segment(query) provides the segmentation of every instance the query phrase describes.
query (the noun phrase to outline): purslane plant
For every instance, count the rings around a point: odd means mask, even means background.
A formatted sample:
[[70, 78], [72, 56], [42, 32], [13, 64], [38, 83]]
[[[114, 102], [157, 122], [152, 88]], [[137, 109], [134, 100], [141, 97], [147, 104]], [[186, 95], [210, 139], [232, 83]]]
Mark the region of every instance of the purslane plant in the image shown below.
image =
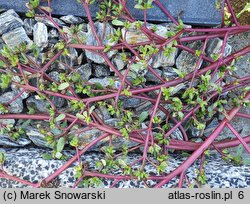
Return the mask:
[[[44, 155], [44, 159], [62, 159], [66, 160], [65, 164], [49, 176], [38, 183], [34, 183], [0, 172], [0, 177], [14, 180], [35, 187], [42, 187], [47, 186], [61, 173], [76, 162], [75, 171], [76, 182], [74, 186], [97, 187], [105, 179], [113, 180], [112, 188], [120, 181], [134, 179], [145, 183], [149, 180], [153, 180], [156, 184], [150, 187], [161, 187], [174, 178], [178, 178], [178, 187], [191, 186], [185, 172], [196, 160], [200, 160], [200, 167], [197, 171], [197, 183], [206, 184], [206, 177], [204, 169], [205, 160], [209, 155], [208, 150], [215, 150], [227, 160], [241, 165], [240, 156], [234, 157], [225, 152], [227, 148], [242, 145], [249, 154], [250, 135], [242, 138], [230, 123], [233, 118], [238, 117], [250, 119], [250, 115], [239, 111], [244, 106], [249, 107], [250, 93], [250, 76], [239, 78], [234, 76], [234, 61], [250, 52], [250, 46], [246, 47], [226, 57], [223, 56], [227, 41], [229, 36], [249, 31], [250, 26], [240, 26], [230, 4], [229, 0], [225, 0], [232, 17], [231, 26], [223, 26], [219, 28], [186, 28], [180, 19], [176, 19], [161, 5], [160, 1], [137, 1], [136, 8], [144, 12], [144, 22], [136, 21], [126, 7], [126, 1], [106, 0], [100, 4], [100, 11], [97, 15], [97, 19], [105, 23], [111, 22], [116, 28], [116, 32], [109, 38], [117, 44], [110, 46], [103, 45], [102, 40], [97, 34], [93, 19], [90, 12], [90, 7], [94, 1], [79, 0], [79, 6], [83, 7], [87, 15], [90, 28], [99, 45], [95, 46], [85, 44], [85, 40], [77, 37], [81, 27], [71, 30], [75, 37], [72, 41], [68, 36], [52, 18], [50, 0], [47, 7], [41, 6], [39, 1], [29, 1], [27, 17], [34, 17], [36, 10], [43, 14], [59, 31], [62, 41], [58, 42], [49, 52], [47, 57], [42, 65], [36, 64], [26, 53], [31, 52], [38, 58], [39, 51], [35, 45], [30, 48], [22, 45], [13, 51], [6, 47], [1, 51], [0, 60], [0, 87], [2, 91], [13, 84], [21, 90], [20, 94], [5, 104], [0, 104], [0, 119], [14, 119], [48, 121], [51, 131], [39, 130], [46, 135], [46, 140], [53, 149], [51, 155]], [[114, 87], [115, 81], [111, 80], [108, 86], [104, 87], [100, 84], [93, 84], [83, 80], [71, 67], [64, 73], [60, 74], [60, 81], [55, 81], [48, 74], [49, 67], [62, 55], [68, 55], [68, 48], [73, 48], [91, 51], [103, 58], [112, 71], [117, 75], [118, 87]], [[173, 79], [163, 78], [149, 64], [154, 54], [163, 51], [165, 57], [169, 57], [177, 48], [188, 52], [199, 58], [194, 70], [190, 73], [175, 69], [177, 77]], [[31, 106], [28, 113], [14, 114], [9, 113], [9, 104], [19, 98], [25, 92], [30, 92], [38, 98], [48, 102], [48, 112], [39, 116]], [[147, 27], [147, 12], [152, 6], [160, 8], [175, 25], [175, 30], [168, 32], [164, 38], [156, 34], [155, 29]], [[136, 98], [152, 103], [151, 110], [143, 112], [139, 115], [135, 115], [133, 110], [123, 108], [121, 97]], [[81, 155], [104, 141], [110, 141], [100, 149], [103, 153], [103, 158], [96, 163], [96, 170], [91, 169], [81, 159]], [[168, 174], [169, 151], [179, 150], [184, 153], [192, 152], [179, 167]], [[73, 135], [71, 133], [76, 127], [85, 131], [95, 129], [102, 131], [101, 135], [94, 139], [80, 148], [79, 137], [81, 130]], [[126, 33], [133, 23], [138, 30], [147, 36], [149, 40], [145, 42], [130, 44], [126, 41]], [[204, 53], [208, 40], [219, 37], [223, 40], [221, 52], [215, 56], [209, 57]], [[121, 73], [108, 57], [107, 52], [117, 50], [121, 53], [122, 59], [127, 65], [125, 72]], [[96, 111], [98, 106], [105, 106], [112, 117], [119, 119], [115, 127], [106, 124]], [[208, 137], [202, 137], [207, 124], [207, 120], [212, 118], [217, 114], [225, 117]], [[186, 130], [187, 125], [192, 126], [199, 130], [202, 141], [198, 142], [191, 141]], [[160, 83], [149, 86], [141, 72], [150, 70]], [[227, 126], [235, 136], [235, 139], [218, 141], [218, 136]], [[68, 102], [68, 108], [63, 110], [57, 108], [51, 97], [58, 97], [64, 99]], [[67, 143], [76, 150], [75, 156], [69, 159], [64, 156], [63, 151]], [[201, 50], [193, 50], [183, 44], [189, 42], [194, 42], [199, 40], [203, 41], [203, 46]], [[141, 156], [130, 164], [126, 158], [129, 153], [136, 151]], [[157, 173], [150, 176], [145, 169], [145, 165], [152, 165]], [[133, 70], [142, 70], [132, 81], [128, 78]], [[116, 137], [125, 143], [118, 150], [115, 145]], [[173, 137], [173, 133], [178, 129], [182, 134], [182, 140]], [[181, 84], [186, 84], [186, 89], [175, 92], [176, 87]], [[14, 139], [25, 133], [18, 131], [13, 134]], [[203, 59], [208, 65], [200, 69], [199, 65]], [[157, 115], [157, 111], [162, 111], [166, 117], [161, 118]], [[37, 86], [31, 85], [31, 79], [37, 79]], [[129, 142], [136, 142], [138, 146], [128, 147]], [[13, 76], [19, 76], [20, 82], [13, 81]], [[0, 165], [4, 165], [4, 155], [1, 155]], [[13, 127], [5, 127], [5, 131], [13, 131]], [[121, 28], [125, 28], [125, 38], [121, 32]], [[232, 79], [229, 83], [225, 80], [229, 75]], [[119, 169], [120, 175], [114, 174]], [[125, 54], [130, 51], [130, 55]], [[166, 108], [169, 104], [170, 109]]]

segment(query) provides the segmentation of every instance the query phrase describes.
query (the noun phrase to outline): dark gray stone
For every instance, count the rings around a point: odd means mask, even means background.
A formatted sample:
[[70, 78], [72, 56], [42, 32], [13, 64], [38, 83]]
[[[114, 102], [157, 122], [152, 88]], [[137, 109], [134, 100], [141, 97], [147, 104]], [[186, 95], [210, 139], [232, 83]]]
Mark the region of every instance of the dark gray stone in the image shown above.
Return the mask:
[[235, 74], [241, 78], [245, 77], [250, 76], [250, 53], [247, 54], [238, 59], [236, 59], [234, 66], [238, 69], [235, 72]]
[[[213, 38], [215, 39], [210, 39], [208, 42], [208, 44], [206, 50], [206, 54], [210, 56], [210, 58], [212, 54], [214, 54], [219, 55], [221, 52], [222, 47], [223, 43], [223, 42], [224, 41], [219, 38]], [[229, 55], [230, 53], [231, 55], [232, 48], [227, 42], [223, 56], [225, 57]]]
[[33, 43], [27, 35], [23, 27], [19, 27], [7, 33], [3, 34], [2, 38], [3, 38], [4, 41], [10, 49], [14, 49], [17, 46], [23, 43], [30, 45]]
[[[81, 149], [82, 149], [92, 141], [99, 137], [103, 132], [98, 129], [94, 129], [96, 128], [90, 130], [84, 131], [82, 131], [80, 134], [78, 133], [80, 129], [73, 130], [68, 134], [70, 135], [74, 135], [72, 136], [80, 135], [78, 136], [79, 140], [79, 144], [78, 142], [79, 145], [78, 148]], [[83, 130], [85, 129], [81, 129]]]
[[[142, 32], [140, 28], [138, 28], [137, 23], [139, 22], [133, 22], [128, 29], [122, 28], [122, 36], [125, 41], [129, 44], [134, 44], [146, 42], [150, 41], [150, 40], [147, 35]], [[147, 23], [146, 27], [150, 30], [154, 30], [154, 33], [164, 38], [168, 37], [167, 36], [167, 32], [171, 31], [176, 33], [178, 32], [177, 27], [175, 24], [171, 23], [165, 24], [167, 23], [161, 24], [157, 24]], [[176, 49], [169, 57], [170, 58], [164, 58], [163, 53], [162, 51], [161, 51], [153, 56], [153, 58], [150, 62], [154, 68], [158, 68], [161, 66], [172, 66], [174, 62], [177, 53]], [[185, 29], [186, 28], [191, 28], [191, 26], [189, 25], [184, 24]], [[142, 20], [140, 24], [143, 24]]]
[[[131, 65], [130, 70], [127, 76], [132, 78], [134, 79], [138, 77], [138, 76], [142, 76], [144, 77], [148, 71], [147, 64], [139, 61], [140, 62], [135, 63]], [[124, 75], [126, 70], [122, 70], [121, 74], [122, 73]]]
[[62, 108], [64, 105], [66, 101], [66, 99], [60, 97], [54, 96], [52, 96], [52, 103], [58, 108]]
[[[37, 22], [40, 22], [45, 24], [46, 26], [56, 28], [54, 24], [46, 18], [42, 16], [36, 16], [35, 19]], [[65, 23], [59, 19], [57, 18], [53, 18], [53, 20], [57, 23], [59, 27], [65, 26]]]
[[26, 123], [27, 121], [24, 122], [19, 120], [19, 123], [17, 124], [18, 128], [20, 126], [24, 128], [27, 136], [29, 140], [31, 140], [34, 146], [39, 147], [45, 148], [49, 148], [53, 149], [53, 146], [47, 142], [46, 137], [48, 134], [46, 133], [52, 134], [55, 136], [56, 136], [62, 133], [62, 131], [55, 127], [56, 128], [50, 128], [50, 125], [48, 121], [31, 121], [28, 123]]
[[172, 95], [173, 95], [177, 94], [182, 88], [184, 90], [187, 86], [185, 83], [181, 83], [175, 86], [173, 92], [172, 90]]
[[[95, 84], [99, 84], [104, 88], [109, 87], [107, 86], [112, 86], [112, 88], [118, 89], [120, 85], [120, 81], [113, 77], [106, 77], [104, 78], [92, 78], [88, 81], [91, 83]], [[116, 82], [113, 84], [111, 84], [111, 80], [113, 80]]]
[[[13, 127], [14, 127], [16, 121], [13, 119], [0, 119], [0, 135], [1, 135], [0, 137], [7, 138], [8, 136], [8, 132], [11, 132], [8, 130], [12, 128]], [[0, 140], [0, 146], [1, 144], [1, 138]], [[3, 143], [2, 144], [3, 146]]]
[[[9, 104], [8, 103], [9, 109], [8, 107], [9, 113], [21, 113], [23, 110], [23, 104], [21, 99], [19, 98], [17, 98], [17, 99]], [[7, 92], [0, 96], [0, 104], [3, 104], [8, 102], [14, 98], [17, 94], [16, 90], [11, 92]]]
[[169, 66], [173, 66], [175, 63], [175, 59], [177, 55], [178, 51], [178, 49], [174, 49], [176, 50], [170, 54], [170, 55], [166, 57], [164, 54], [164, 51], [159, 51], [157, 54], [153, 55], [151, 62], [150, 60], [150, 65], [154, 68], [164, 67]]
[[58, 64], [58, 68], [65, 70], [66, 70], [70, 67], [73, 68], [73, 66], [77, 65], [78, 59], [78, 54], [76, 50], [77, 49], [71, 48], [67, 49], [69, 50], [69, 54], [67, 55], [60, 55]]
[[57, 82], [61, 81], [60, 80], [60, 75], [57, 71], [53, 71], [48, 74], [51, 78], [52, 79], [56, 81]]
[[[200, 25], [204, 25], [208, 26], [221, 24], [221, 9], [216, 9], [216, 4], [217, 0], [206, 1], [206, 0], [177, 0], [160, 0], [163, 6], [177, 19], [180, 14], [184, 22], [188, 24]], [[70, 15], [81, 16], [86, 17], [86, 14], [82, 6], [75, 1], [69, 0], [53, 0], [52, 3], [53, 13], [59, 15]], [[171, 20], [155, 5], [154, 4], [154, 8], [148, 10], [147, 17], [149, 21], [168, 22]], [[12, 8], [19, 12], [27, 12], [25, 5], [26, 0], [18, 0], [20, 1], [12, 0], [6, 1], [1, 1], [0, 6], [4, 8], [8, 9]], [[138, 10], [134, 9], [135, 1], [129, 0], [127, 3], [128, 8], [132, 14], [138, 20], [143, 20], [143, 11]], [[99, 10], [98, 1], [96, 3], [90, 6], [92, 16], [96, 16], [96, 12]], [[224, 8], [224, 5], [222, 4], [221, 8]], [[225, 1], [221, 1], [222, 3]]]
[[134, 108], [138, 107], [141, 103], [141, 100], [137, 98], [133, 98], [123, 97], [123, 96], [119, 98], [122, 100], [123, 104], [123, 106], [125, 109]]
[[[248, 46], [250, 46], [250, 31], [246, 31], [248, 32], [241, 33], [230, 37], [228, 41], [229, 45], [232, 46], [232, 52], [235, 52]], [[236, 60], [234, 65], [237, 69], [235, 73], [237, 75], [242, 78], [250, 75], [250, 60], [249, 62], [250, 55], [248, 52], [247, 54], [237, 59]]]
[[103, 106], [99, 106], [99, 107], [95, 109], [95, 111], [102, 120], [105, 121], [111, 118], [111, 117], [107, 108]]
[[[197, 65], [198, 59], [199, 59], [198, 56], [192, 54], [188, 52], [183, 50], [177, 58], [176, 61], [176, 67], [181, 71], [186, 73], [190, 73], [193, 72]], [[188, 47], [194, 50], [201, 50], [203, 43], [200, 41], [196, 41], [194, 42], [190, 43], [189, 42]], [[198, 64], [198, 68], [199, 70], [202, 64], [203, 60], [202, 59], [199, 65]]]
[[228, 40], [229, 45], [233, 46], [232, 47], [232, 52], [234, 52], [239, 51], [239, 50], [244, 48], [250, 45], [250, 40], [249, 42], [250, 36], [250, 31], [246, 31], [248, 32], [245, 32], [238, 34], [230, 36]]
[[[160, 119], [161, 119], [161, 121], [165, 120], [166, 118], [166, 114], [162, 111], [159, 109], [158, 109], [155, 115], [156, 116]], [[170, 105], [168, 104], [163, 105], [163, 106], [168, 112], [170, 109]]]
[[36, 21], [35, 20], [31, 18], [26, 18], [28, 19], [24, 19], [24, 26], [23, 26], [28, 36], [29, 34], [29, 36], [33, 35], [34, 25], [35, 27]]
[[[135, 44], [139, 43], [148, 42], [149, 40], [148, 36], [141, 32], [141, 29], [138, 29], [136, 25], [137, 25], [137, 22], [133, 22], [135, 23], [131, 23], [131, 25], [128, 29], [122, 28], [122, 33], [123, 39], [127, 41], [127, 43], [131, 44]], [[165, 38], [168, 31], [176, 31], [176, 25], [175, 25], [171, 23], [166, 25], [156, 24], [147, 23], [147, 28], [152, 30], [154, 29], [156, 34], [160, 36]], [[143, 24], [142, 21], [141, 23]], [[159, 67], [154, 67], [157, 68]]]
[[[48, 56], [48, 54], [42, 51], [41, 51], [38, 56], [38, 58], [34, 58], [36, 57], [32, 54], [34, 53], [31, 53], [27, 54], [31, 57], [32, 57], [32, 58], [37, 64], [41, 66], [45, 64], [43, 63], [45, 63]], [[54, 65], [53, 63], [52, 66]], [[41, 50], [40, 48], [39, 50]]]
[[[16, 84], [12, 83], [10, 86], [13, 92], [16, 92], [14, 93], [18, 94], [23, 91], [23, 88], [18, 87]], [[21, 99], [25, 99], [29, 97], [29, 92], [25, 91], [21, 94], [20, 100]], [[18, 76], [13, 76], [12, 79], [13, 82], [19, 83], [21, 82], [21, 78]]]
[[179, 128], [178, 128], [171, 134], [170, 138], [171, 137], [174, 139], [179, 140], [183, 140], [183, 136]]
[[94, 63], [93, 68], [93, 75], [98, 78], [101, 77], [105, 77], [110, 75], [110, 70], [107, 66], [103, 65], [95, 65]]
[[167, 80], [172, 80], [178, 77], [178, 75], [173, 69], [175, 68], [171, 67], [167, 67], [163, 68], [163, 70], [162, 77]]
[[66, 99], [60, 97], [54, 96], [52, 96], [52, 103], [58, 108], [62, 108], [64, 105], [66, 101]]
[[48, 31], [47, 26], [43, 23], [38, 22], [36, 25], [35, 23], [33, 35], [34, 39], [34, 43], [39, 47], [45, 48], [48, 44]]
[[[84, 129], [80, 129], [76, 128], [77, 129], [73, 130], [68, 134], [72, 136], [78, 135], [79, 141], [78, 145], [79, 144], [78, 148], [81, 149], [82, 149], [92, 141], [100, 136], [100, 135], [104, 133], [98, 129], [94, 128], [90, 130], [84, 131]], [[113, 136], [113, 140], [112, 144], [114, 145], [115, 149], [121, 149], [122, 147], [122, 145], [127, 144], [129, 148], [130, 147], [136, 146], [138, 143], [131, 141], [124, 140], [123, 138], [119, 137]], [[109, 143], [109, 138], [107, 138], [101, 141], [90, 149], [90, 151], [94, 151], [99, 152], [101, 148], [107, 146]], [[105, 124], [113, 125], [117, 124], [118, 120], [117, 122], [116, 119], [109, 119]], [[77, 132], [81, 131], [81, 133], [80, 134]]]
[[9, 10], [0, 15], [0, 35], [4, 34], [17, 28], [22, 26], [23, 24], [23, 22], [19, 17], [14, 10]]
[[[235, 129], [242, 137], [249, 136], [250, 130], [250, 120], [246, 118], [238, 117], [234, 117], [230, 122], [230, 123]], [[225, 127], [223, 131], [220, 134], [217, 139], [221, 140], [222, 139], [228, 139], [237, 137], [231, 132], [231, 130], [227, 127]], [[241, 112], [245, 114], [250, 114], [250, 108], [248, 107], [242, 107], [239, 112]]]
[[70, 15], [66, 15], [68, 16], [62, 16], [60, 19], [66, 23], [69, 24], [80, 24], [84, 22], [82, 18], [76, 16]]
[[0, 119], [0, 123], [1, 131], [5, 129], [3, 128], [6, 128], [13, 127], [15, 123], [15, 120], [13, 119]]
[[31, 141], [27, 139], [22, 137], [17, 140], [10, 139], [12, 138], [7, 134], [1, 134], [0, 132], [0, 146], [11, 147], [23, 147], [30, 144], [31, 142]]
[[[122, 146], [126, 145], [129, 148], [131, 148], [138, 145], [138, 143], [130, 140], [131, 141], [124, 140], [124, 138], [118, 136], [114, 136], [113, 134], [112, 139], [112, 144], [114, 145], [114, 149], [119, 150], [123, 149], [122, 148]], [[107, 140], [100, 143], [99, 148], [108, 146], [109, 142], [109, 140]], [[109, 125], [113, 125], [117, 123], [115, 120], [117, 119], [110, 119], [108, 122], [111, 124]], [[111, 120], [113, 120], [113, 124], [112, 124]]]
[[36, 96], [32, 96], [28, 98], [26, 102], [27, 106], [33, 107], [40, 112], [42, 112], [47, 113], [48, 111], [49, 103], [47, 101], [38, 99], [37, 100]]
[[72, 43], [81, 43], [85, 42], [87, 37], [87, 33], [85, 31], [87, 28], [87, 24], [83, 24], [83, 29], [82, 29], [76, 33], [72, 34], [71, 28], [67, 26], [63, 26], [63, 30], [66, 35], [67, 33], [68, 38], [71, 39]]
[[29, 127], [26, 127], [26, 133], [29, 138], [33, 143], [35, 145], [39, 147], [48, 148], [52, 148], [52, 146], [48, 144], [45, 138], [46, 138], [46, 135], [42, 134], [38, 129], [31, 126], [27, 126]]
[[142, 32], [141, 31], [141, 30], [135, 27], [135, 23], [132, 23], [129, 29], [122, 28], [122, 35], [124, 41], [125, 39], [128, 44], [134, 44], [141, 43], [149, 41], [149, 38]]
[[143, 101], [139, 106], [135, 108], [135, 112], [137, 116], [138, 115], [139, 116], [142, 112], [147, 111], [151, 110], [149, 109], [152, 108], [152, 103], [148, 101]]
[[81, 76], [82, 80], [86, 81], [89, 80], [89, 79], [92, 74], [92, 68], [91, 64], [87, 63], [88, 64], [83, 65], [76, 69], [76, 73], [77, 71]]
[[31, 143], [31, 142], [24, 137], [23, 136], [25, 135], [22, 135], [19, 139], [15, 140], [12, 137], [11, 139], [11, 135], [12, 131], [9, 131], [9, 129], [14, 127], [15, 121], [14, 119], [0, 119], [0, 146], [17, 147], [22, 147], [27, 145]]
[[[66, 101], [66, 99], [56, 96], [52, 96], [52, 100], [51, 98], [53, 104], [58, 108], [62, 108], [64, 105]], [[58, 82], [60, 81], [60, 74], [58, 72], [54, 71], [52, 72], [50, 72], [49, 75], [52, 79]]]
[[108, 119], [104, 121], [105, 124], [112, 127], [116, 128], [118, 125], [118, 123], [120, 120], [116, 118], [110, 118], [112, 119]]
[[219, 122], [217, 118], [214, 118], [206, 127], [204, 131], [204, 135], [207, 136], [209, 136], [215, 129], [219, 124]]
[[[113, 59], [112, 60], [114, 64], [118, 70], [122, 70], [126, 65], [126, 64], [127, 63], [122, 60], [121, 53], [117, 53]], [[114, 71], [111, 69], [110, 67], [110, 71]], [[127, 55], [129, 54], [127, 53], [126, 53]]]
[[[110, 36], [114, 34], [114, 29], [109, 23], [105, 23], [97, 22], [93, 25], [95, 25], [96, 31], [99, 38], [103, 40], [102, 41], [103, 45], [108, 45], [112, 46], [117, 43], [116, 42], [112, 42], [111, 44], [110, 37]], [[86, 50], [85, 53], [87, 58], [98, 64], [102, 64], [105, 63], [105, 59], [100, 56], [90, 51]], [[98, 43], [89, 25], [88, 26], [88, 31], [86, 40], [86, 44], [88, 45], [92, 45], [97, 46], [98, 44]], [[117, 50], [115, 50], [107, 52], [108, 57], [110, 58], [117, 53]], [[103, 33], [104, 29], [105, 26], [105, 33]]]
[[[161, 83], [161, 81], [150, 71], [148, 71], [145, 76], [146, 81], [148, 82]], [[156, 71], [156, 72], [161, 78], [162, 72], [162, 70], [158, 69], [153, 70]]]
[[78, 65], [81, 65], [85, 63], [85, 56], [83, 52], [79, 55], [79, 56], [77, 60]]
[[201, 130], [198, 129], [192, 125], [191, 126], [189, 129], [189, 131], [190, 131], [188, 135], [190, 136], [188, 137], [195, 138], [203, 136], [201, 134]]
[[60, 36], [58, 31], [56, 29], [52, 28], [49, 32], [49, 39], [58, 38], [60, 37], [58, 36]]
[[2, 13], [6, 11], [6, 9], [0, 7], [0, 13]]
[[82, 24], [78, 25], [82, 27], [82, 31], [86, 33], [88, 32], [88, 28], [87, 23], [80, 23]]
[[0, 36], [0, 50], [2, 50], [5, 44], [2, 38]]

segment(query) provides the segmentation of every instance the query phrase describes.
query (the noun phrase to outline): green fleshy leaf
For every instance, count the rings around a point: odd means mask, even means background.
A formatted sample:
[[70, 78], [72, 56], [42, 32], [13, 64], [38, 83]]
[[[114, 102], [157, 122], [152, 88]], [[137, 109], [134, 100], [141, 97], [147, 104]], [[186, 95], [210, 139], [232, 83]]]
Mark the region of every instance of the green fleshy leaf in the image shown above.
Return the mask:
[[123, 26], [124, 24], [125, 23], [119, 20], [116, 19], [112, 21], [112, 24], [116, 26]]
[[63, 83], [58, 86], [58, 90], [63, 90], [69, 87], [69, 83], [68, 82], [64, 82], [66, 83]]
[[65, 114], [61, 114], [55, 118], [56, 122], [63, 121], [61, 120], [65, 119], [66, 115]]
[[61, 152], [64, 148], [65, 144], [65, 139], [66, 138], [62, 137], [58, 140], [57, 145], [57, 152]]

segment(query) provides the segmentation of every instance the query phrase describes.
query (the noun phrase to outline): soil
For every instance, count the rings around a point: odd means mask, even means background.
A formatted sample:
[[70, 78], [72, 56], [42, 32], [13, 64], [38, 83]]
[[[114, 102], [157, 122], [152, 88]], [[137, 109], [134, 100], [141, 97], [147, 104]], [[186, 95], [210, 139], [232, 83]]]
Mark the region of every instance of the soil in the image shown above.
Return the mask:
[[[235, 13], [237, 14], [238, 13], [245, 7], [246, 3], [250, 2], [248, 1], [250, 0], [230, 0], [231, 3]], [[250, 25], [250, 12], [244, 12], [240, 17], [238, 20], [241, 25]]]

